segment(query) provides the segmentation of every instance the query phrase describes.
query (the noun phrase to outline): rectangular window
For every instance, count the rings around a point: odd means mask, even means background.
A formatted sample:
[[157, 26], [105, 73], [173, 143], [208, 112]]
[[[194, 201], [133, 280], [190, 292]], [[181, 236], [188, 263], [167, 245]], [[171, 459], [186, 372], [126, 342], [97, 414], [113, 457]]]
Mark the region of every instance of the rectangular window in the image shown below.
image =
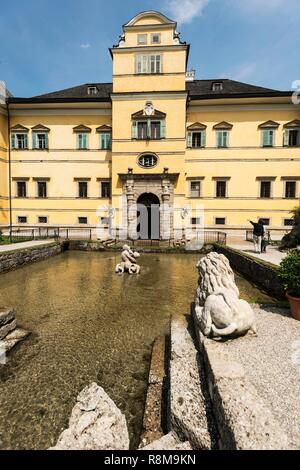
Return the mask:
[[27, 223], [27, 217], [25, 216], [18, 216], [17, 221], [18, 219], [18, 223], [24, 224]]
[[296, 182], [294, 181], [288, 181], [286, 182], [285, 193], [285, 198], [295, 199], [296, 197]]
[[101, 198], [110, 198], [111, 196], [111, 187], [110, 182], [101, 182]]
[[199, 148], [203, 146], [202, 141], [202, 132], [193, 132], [192, 135], [192, 148]]
[[47, 198], [47, 183], [44, 181], [39, 181], [38, 180], [37, 185], [38, 198]]
[[285, 133], [285, 140], [284, 145], [287, 146], [293, 147], [300, 146], [300, 129], [293, 129], [291, 130], [286, 130]]
[[275, 132], [274, 130], [264, 129], [262, 132], [262, 146], [265, 147], [273, 147], [274, 145]]
[[78, 217], [78, 223], [81, 224], [87, 224], [88, 222], [88, 221], [87, 217]]
[[227, 182], [223, 180], [220, 180], [216, 181], [216, 197], [219, 198], [226, 198], [227, 186]]
[[20, 182], [17, 182], [17, 197], [20, 198], [25, 198], [27, 197], [27, 193], [26, 182], [22, 181], [18, 181]]
[[190, 184], [190, 197], [195, 198], [199, 198], [200, 196], [200, 191], [201, 185], [200, 181], [191, 181]]
[[38, 223], [41, 224], [47, 224], [48, 218], [45, 216], [39, 216], [38, 219]]
[[161, 137], [161, 125], [160, 121], [151, 121], [150, 125], [151, 129], [151, 139], [160, 139]]
[[149, 55], [137, 55], [136, 58], [136, 74], [158, 74], [162, 72], [162, 56], [160, 55], [151, 55], [147, 54]]
[[20, 149], [20, 150], [24, 149], [28, 149], [28, 137], [27, 133], [13, 133], [11, 137], [11, 143], [12, 149]]
[[93, 86], [89, 87], [88, 86], [87, 92], [88, 90], [88, 95], [96, 95], [98, 94], [98, 90], [97, 87]]
[[218, 225], [225, 225], [226, 223], [226, 219], [224, 218], [216, 218], [215, 220], [215, 224]]
[[142, 121], [137, 123], [137, 138], [140, 139], [147, 139], [148, 135], [148, 126], [146, 121]]
[[271, 198], [271, 181], [261, 181], [260, 193], [260, 197], [263, 198]]
[[294, 219], [284, 219], [284, 226], [293, 226], [294, 224]]
[[161, 40], [161, 34], [157, 33], [153, 33], [155, 34], [151, 34], [151, 43], [154, 44], [160, 44]]
[[79, 198], [87, 198], [88, 196], [88, 183], [86, 182], [79, 182], [78, 184], [79, 194]]
[[32, 137], [32, 148], [35, 149], [39, 149], [41, 150], [48, 149], [48, 134], [46, 133], [39, 133], [33, 132]]
[[146, 45], [147, 43], [147, 34], [138, 34], [138, 45]]
[[201, 223], [201, 218], [193, 217], [191, 219], [191, 225], [200, 225]]
[[217, 131], [217, 147], [220, 148], [226, 148], [228, 147], [229, 135], [228, 131]]
[[109, 225], [109, 217], [101, 217], [100, 219], [101, 225]]
[[110, 132], [108, 133], [101, 133], [100, 136], [100, 147], [102, 150], [106, 150], [111, 149], [111, 134]]
[[86, 133], [81, 133], [77, 134], [77, 149], [80, 150], [87, 150], [88, 148], [88, 134]]
[[261, 223], [266, 226], [270, 226], [270, 219], [268, 218], [260, 218]]

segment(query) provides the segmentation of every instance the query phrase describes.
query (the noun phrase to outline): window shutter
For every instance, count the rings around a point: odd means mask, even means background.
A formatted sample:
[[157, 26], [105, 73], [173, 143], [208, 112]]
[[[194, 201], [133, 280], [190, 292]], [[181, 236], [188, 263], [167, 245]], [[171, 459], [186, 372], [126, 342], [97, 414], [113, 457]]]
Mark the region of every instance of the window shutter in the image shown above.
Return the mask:
[[77, 149], [80, 149], [80, 134], [76, 134], [76, 139], [77, 143], [76, 147], [77, 145]]
[[284, 133], [284, 146], [289, 146], [289, 131], [287, 128]]
[[297, 132], [297, 145], [300, 146], [300, 128]]
[[132, 123], [132, 139], [137, 139], [138, 135], [137, 134], [137, 123], [138, 122], [134, 121]]
[[16, 148], [16, 134], [11, 134], [11, 148], [14, 149]]
[[206, 131], [202, 131], [204, 132], [201, 132], [201, 145], [204, 147], [206, 147]]
[[49, 149], [49, 140], [48, 133], [45, 133], [45, 148], [48, 149]]
[[188, 132], [187, 135], [187, 147], [190, 148], [192, 147], [192, 132]]
[[35, 132], [33, 132], [32, 135], [32, 148], [35, 149], [37, 148], [37, 136]]
[[24, 148], [27, 149], [28, 149], [28, 136], [29, 135], [25, 134], [24, 144]]
[[262, 143], [263, 147], [269, 146], [270, 144], [270, 138], [269, 131], [267, 130], [263, 130], [262, 139]]
[[160, 123], [161, 138], [166, 138], [166, 124], [165, 120], [162, 120]]

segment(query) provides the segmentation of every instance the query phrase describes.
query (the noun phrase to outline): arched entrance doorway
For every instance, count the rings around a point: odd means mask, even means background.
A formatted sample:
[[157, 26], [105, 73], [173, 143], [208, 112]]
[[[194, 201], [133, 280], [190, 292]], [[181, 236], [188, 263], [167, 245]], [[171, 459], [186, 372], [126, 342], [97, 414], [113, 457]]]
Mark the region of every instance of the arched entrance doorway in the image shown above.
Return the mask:
[[139, 239], [144, 239], [160, 240], [160, 200], [155, 194], [151, 193], [144, 193], [138, 198], [137, 203], [137, 234]]

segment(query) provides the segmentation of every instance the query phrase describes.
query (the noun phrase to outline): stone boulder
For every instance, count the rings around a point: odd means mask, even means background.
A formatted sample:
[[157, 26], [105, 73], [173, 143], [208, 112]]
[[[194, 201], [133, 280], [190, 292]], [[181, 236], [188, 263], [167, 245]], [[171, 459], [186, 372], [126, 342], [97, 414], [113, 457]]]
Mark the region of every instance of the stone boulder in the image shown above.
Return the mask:
[[77, 402], [72, 411], [69, 423], [69, 428], [64, 431], [59, 438], [56, 446], [49, 450], [129, 450], [129, 436], [125, 417], [102, 388], [95, 383], [92, 384], [84, 388], [77, 398]]

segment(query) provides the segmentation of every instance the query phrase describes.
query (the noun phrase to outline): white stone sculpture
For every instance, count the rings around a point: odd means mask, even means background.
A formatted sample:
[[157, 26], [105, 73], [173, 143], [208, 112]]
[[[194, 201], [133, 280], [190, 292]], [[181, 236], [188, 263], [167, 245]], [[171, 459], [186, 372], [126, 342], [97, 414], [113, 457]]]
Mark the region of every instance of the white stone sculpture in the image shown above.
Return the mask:
[[255, 314], [249, 303], [239, 298], [239, 290], [235, 283], [234, 274], [230, 266], [228, 259], [223, 255], [212, 252], [198, 262], [197, 267], [200, 275], [199, 282], [199, 286], [196, 292], [195, 303], [195, 313], [197, 325], [205, 336], [213, 338], [232, 337], [242, 336], [251, 331], [256, 334], [255, 318]]
[[128, 245], [124, 245], [123, 250], [121, 256], [121, 263], [117, 264], [115, 271], [115, 272], [119, 274], [124, 274], [122, 273], [127, 272], [132, 275], [133, 274], [139, 274], [141, 269], [136, 260], [140, 257], [140, 255], [137, 251], [132, 251], [130, 247]]

